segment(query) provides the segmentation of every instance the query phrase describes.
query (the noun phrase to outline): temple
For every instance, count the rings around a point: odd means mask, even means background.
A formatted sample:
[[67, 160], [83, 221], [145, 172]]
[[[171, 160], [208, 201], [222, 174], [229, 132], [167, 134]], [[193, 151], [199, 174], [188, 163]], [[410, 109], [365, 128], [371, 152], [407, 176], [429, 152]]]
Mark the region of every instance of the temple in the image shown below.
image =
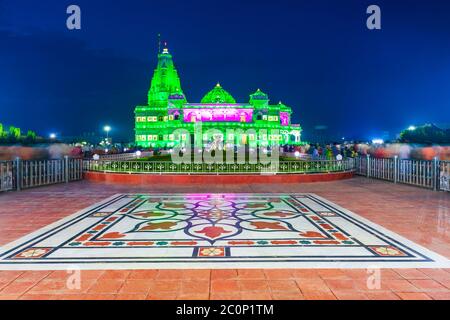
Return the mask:
[[[193, 136], [196, 123], [202, 122], [202, 131], [213, 129], [222, 132], [220, 139], [237, 145], [245, 145], [253, 142], [259, 145], [301, 145], [301, 125], [291, 123], [292, 109], [281, 102], [275, 105], [270, 105], [268, 95], [258, 89], [255, 93], [251, 94], [248, 103], [237, 103], [230, 93], [229, 93], [218, 84], [204, 96], [200, 103], [188, 103], [181, 87], [180, 79], [168, 49], [164, 48], [158, 55], [158, 64], [153, 76], [148, 94], [148, 104], [135, 107], [135, 137], [136, 145], [144, 147], [156, 147], [160, 148], [173, 147], [187, 140], [187, 134], [173, 134], [178, 129], [183, 129]], [[217, 138], [217, 134], [211, 135], [203, 134], [203, 143], [207, 144]], [[245, 133], [241, 134], [230, 133], [232, 130]]]

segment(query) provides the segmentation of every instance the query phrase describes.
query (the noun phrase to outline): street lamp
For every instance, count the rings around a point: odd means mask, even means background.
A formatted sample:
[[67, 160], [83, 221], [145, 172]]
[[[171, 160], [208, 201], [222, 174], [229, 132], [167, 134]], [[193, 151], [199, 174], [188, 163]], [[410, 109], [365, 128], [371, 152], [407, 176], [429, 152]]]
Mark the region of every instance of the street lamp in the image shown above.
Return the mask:
[[108, 125], [104, 127], [104, 131], [105, 131], [107, 135], [107, 140], [109, 137], [109, 132], [111, 131], [111, 127]]
[[56, 134], [54, 133], [52, 133], [49, 135], [50, 139], [55, 140], [56, 138]]

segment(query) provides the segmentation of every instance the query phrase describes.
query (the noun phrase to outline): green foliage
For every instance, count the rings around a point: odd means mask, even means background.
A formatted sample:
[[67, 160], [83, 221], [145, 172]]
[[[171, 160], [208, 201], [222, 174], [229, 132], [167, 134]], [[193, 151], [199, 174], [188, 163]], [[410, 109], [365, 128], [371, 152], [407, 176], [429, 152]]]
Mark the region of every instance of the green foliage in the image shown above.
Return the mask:
[[418, 127], [413, 130], [408, 129], [401, 132], [400, 137], [400, 142], [405, 143], [409, 143], [426, 144], [430, 145], [435, 144], [450, 144], [450, 129], [445, 130], [438, 127], [432, 124], [427, 124]]
[[8, 132], [4, 130], [4, 126], [0, 123], [0, 145], [13, 145], [17, 144], [24, 145], [32, 145], [38, 143], [43, 143], [47, 142], [44, 138], [38, 137], [36, 133], [32, 130], [28, 130], [26, 136], [21, 136], [21, 129], [13, 126], [9, 126]]

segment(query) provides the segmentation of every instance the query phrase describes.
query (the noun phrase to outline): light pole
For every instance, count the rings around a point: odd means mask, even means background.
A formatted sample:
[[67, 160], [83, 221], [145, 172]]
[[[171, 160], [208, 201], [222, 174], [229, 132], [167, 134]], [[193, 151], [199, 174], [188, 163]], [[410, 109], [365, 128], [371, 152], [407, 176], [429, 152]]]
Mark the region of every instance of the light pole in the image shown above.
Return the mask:
[[108, 125], [107, 124], [104, 128], [104, 132], [105, 131], [107, 136], [107, 140], [109, 140], [109, 132], [111, 131], [111, 127]]

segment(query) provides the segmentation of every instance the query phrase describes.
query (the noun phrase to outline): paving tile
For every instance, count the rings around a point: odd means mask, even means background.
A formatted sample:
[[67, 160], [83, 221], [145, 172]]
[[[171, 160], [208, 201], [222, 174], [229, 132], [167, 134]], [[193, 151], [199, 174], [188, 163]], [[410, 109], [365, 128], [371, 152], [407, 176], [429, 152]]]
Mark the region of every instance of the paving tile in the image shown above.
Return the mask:
[[5, 294], [1, 294], [0, 292], [0, 300], [17, 300], [19, 299], [21, 295], [19, 294], [9, 294], [11, 295]]
[[211, 292], [218, 293], [231, 292], [235, 291], [239, 291], [240, 289], [238, 282], [239, 281], [233, 280], [213, 280], [211, 283]]
[[242, 293], [238, 292], [233, 292], [229, 293], [229, 292], [222, 293], [218, 293], [212, 292], [210, 296], [210, 300], [238, 300], [245, 299], [242, 297]]
[[30, 282], [34, 281], [37, 282], [47, 277], [51, 272], [52, 271], [24, 271], [20, 276], [15, 279], [15, 281], [21, 281]]
[[130, 294], [120, 293], [115, 296], [116, 301], [117, 300], [146, 300], [147, 294]]
[[272, 296], [271, 295], [268, 291], [254, 292], [246, 291], [248, 292], [241, 292], [241, 295], [244, 300], [272, 300]]
[[190, 294], [204, 294], [209, 295], [210, 287], [210, 282], [207, 280], [185, 280], [181, 282], [181, 294], [185, 295]]
[[390, 291], [365, 291], [364, 293], [370, 301], [371, 300], [400, 300], [400, 297], [394, 293]]
[[282, 280], [293, 279], [293, 276], [290, 269], [264, 269], [264, 273], [267, 279], [270, 280]]
[[178, 293], [181, 287], [181, 281], [165, 280], [156, 280], [151, 283], [150, 293], [149, 291], [149, 295], [156, 293], [169, 292], [173, 292]]
[[171, 291], [169, 292], [151, 292], [147, 295], [146, 300], [175, 300], [177, 297], [177, 292]]
[[303, 295], [306, 300], [337, 300], [336, 296], [330, 291], [329, 290], [327, 291], [307, 292], [303, 292]]
[[346, 274], [346, 273], [339, 269], [318, 269], [316, 270], [319, 276], [323, 279], [333, 279], [346, 280], [351, 278]]
[[432, 299], [437, 300], [450, 300], [450, 292], [448, 291], [444, 292], [427, 292], [427, 296], [428, 294]]
[[429, 279], [429, 277], [424, 273], [418, 269], [396, 269], [395, 272], [405, 279], [411, 280], [416, 279]]
[[397, 292], [396, 294], [403, 300], [432, 300], [432, 298], [428, 295], [424, 293], [420, 292]]
[[177, 296], [177, 300], [208, 300], [209, 298], [209, 293], [196, 293], [184, 294], [182, 293]]
[[123, 280], [127, 279], [131, 271], [127, 270], [107, 270], [103, 272], [98, 279], [99, 281], [108, 280]]
[[447, 288], [438, 282], [434, 280], [429, 279], [426, 279], [422, 280], [409, 280], [409, 282], [419, 289], [420, 291], [431, 292], [429, 291], [435, 292], [439, 292], [448, 291]]
[[152, 280], [145, 280], [141, 279], [139, 280], [126, 280], [123, 284], [123, 285], [120, 289], [119, 294], [142, 294], [146, 297], [150, 289], [153, 282]]
[[97, 280], [97, 282], [92, 285], [88, 291], [89, 294], [117, 294], [120, 290], [124, 284], [124, 281], [118, 280], [112, 280], [112, 279], [107, 281], [101, 280]]
[[281, 292], [272, 292], [272, 296], [273, 300], [305, 300], [305, 297], [300, 293], [295, 293], [289, 292], [285, 293]]
[[127, 278], [129, 280], [150, 280], [155, 279], [158, 273], [158, 270], [132, 270], [129, 274]]
[[325, 282], [328, 287], [332, 290], [350, 290], [355, 289], [355, 287], [354, 280], [350, 280], [332, 279], [325, 279]]
[[434, 280], [450, 280], [450, 273], [448, 272], [444, 269], [419, 269], [419, 270], [430, 278]]
[[183, 270], [159, 270], [158, 275], [157, 273], [156, 279], [161, 280], [173, 280], [182, 279], [183, 277]]
[[291, 270], [292, 277], [295, 279], [304, 279], [319, 278], [319, 275], [316, 269], [295, 269]]
[[329, 292], [330, 290], [324, 280], [320, 279], [297, 279], [296, 282], [302, 293], [304, 293], [309, 292], [307, 293], [316, 292]]
[[338, 300], [367, 300], [369, 299], [367, 295], [366, 296], [363, 292], [359, 292], [354, 290], [332, 290], [333, 294], [335, 295]]
[[265, 280], [239, 280], [238, 283], [240, 291], [266, 291], [269, 289], [268, 282]]
[[36, 285], [36, 281], [13, 281], [2, 289], [0, 292], [1, 295], [17, 295], [15, 294], [21, 295], [25, 293], [31, 289], [32, 287]]
[[407, 280], [389, 280], [383, 282], [383, 286], [386, 287], [395, 292], [417, 292], [420, 290]]
[[238, 275], [237, 270], [229, 269], [225, 270], [215, 269], [213, 270], [211, 270], [211, 280], [233, 280], [238, 278]]
[[211, 270], [197, 269], [199, 270], [182, 270], [182, 279], [185, 280], [210, 280], [211, 276]]
[[264, 280], [265, 278], [264, 270], [260, 269], [237, 269], [238, 277], [241, 281], [243, 279], [252, 280]]
[[273, 293], [277, 292], [277, 293], [281, 292], [286, 293], [300, 293], [300, 289], [295, 280], [272, 280], [268, 282], [269, 287], [272, 292]]

